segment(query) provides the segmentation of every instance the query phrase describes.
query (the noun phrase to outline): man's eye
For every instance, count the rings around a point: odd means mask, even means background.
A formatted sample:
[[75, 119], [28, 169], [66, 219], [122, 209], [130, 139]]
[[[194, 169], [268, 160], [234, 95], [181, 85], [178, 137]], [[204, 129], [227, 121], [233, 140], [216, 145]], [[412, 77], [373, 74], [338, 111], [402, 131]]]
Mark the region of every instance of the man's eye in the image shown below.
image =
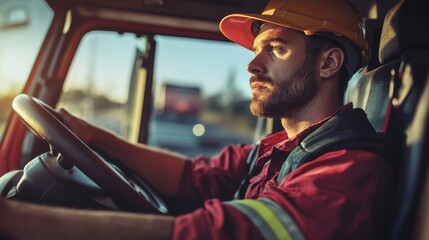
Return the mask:
[[275, 54], [283, 54], [287, 51], [286, 50], [283, 46], [270, 46], [270, 52], [274, 53]]

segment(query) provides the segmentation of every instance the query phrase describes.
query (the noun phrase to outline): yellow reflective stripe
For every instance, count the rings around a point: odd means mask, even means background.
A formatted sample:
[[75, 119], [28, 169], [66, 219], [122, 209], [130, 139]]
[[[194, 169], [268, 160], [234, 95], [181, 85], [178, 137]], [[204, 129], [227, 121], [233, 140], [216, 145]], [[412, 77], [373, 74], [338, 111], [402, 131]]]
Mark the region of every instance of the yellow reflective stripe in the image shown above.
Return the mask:
[[238, 200], [239, 204], [243, 204], [253, 209], [258, 213], [261, 218], [263, 218], [266, 223], [271, 229], [275, 235], [277, 239], [279, 239], [292, 240], [292, 239], [289, 234], [286, 230], [283, 225], [279, 220], [274, 212], [269, 208], [262, 203], [256, 200], [245, 199], [243, 200]]

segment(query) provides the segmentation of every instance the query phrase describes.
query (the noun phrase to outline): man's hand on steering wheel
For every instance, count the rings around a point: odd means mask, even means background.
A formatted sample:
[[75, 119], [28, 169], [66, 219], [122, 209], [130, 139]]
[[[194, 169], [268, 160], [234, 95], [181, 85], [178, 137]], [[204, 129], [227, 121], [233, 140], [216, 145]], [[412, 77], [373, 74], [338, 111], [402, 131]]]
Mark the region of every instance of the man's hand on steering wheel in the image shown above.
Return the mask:
[[66, 110], [62, 108], [58, 112], [59, 114], [62, 118], [64, 124], [75, 134], [84, 142], [89, 145], [93, 145], [91, 144], [96, 141], [97, 137], [100, 137], [104, 130], [101, 129], [83, 120], [76, 117], [70, 113]]

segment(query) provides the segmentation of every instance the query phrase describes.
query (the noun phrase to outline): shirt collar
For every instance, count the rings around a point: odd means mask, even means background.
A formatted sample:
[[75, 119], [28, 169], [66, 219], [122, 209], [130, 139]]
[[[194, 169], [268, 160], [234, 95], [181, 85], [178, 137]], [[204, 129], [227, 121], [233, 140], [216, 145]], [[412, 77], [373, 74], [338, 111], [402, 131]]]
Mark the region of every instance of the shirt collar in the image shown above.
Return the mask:
[[352, 103], [348, 103], [335, 111], [334, 113], [318, 122], [314, 123], [309, 126], [292, 138], [288, 138], [286, 131], [282, 130], [273, 134], [269, 135], [261, 140], [259, 145], [260, 145], [258, 152], [258, 158], [256, 164], [257, 166], [261, 166], [266, 163], [269, 159], [268, 157], [273, 153], [273, 149], [275, 148], [281, 151], [288, 152], [292, 151], [302, 140], [312, 132], [339, 112], [352, 109], [353, 107]]

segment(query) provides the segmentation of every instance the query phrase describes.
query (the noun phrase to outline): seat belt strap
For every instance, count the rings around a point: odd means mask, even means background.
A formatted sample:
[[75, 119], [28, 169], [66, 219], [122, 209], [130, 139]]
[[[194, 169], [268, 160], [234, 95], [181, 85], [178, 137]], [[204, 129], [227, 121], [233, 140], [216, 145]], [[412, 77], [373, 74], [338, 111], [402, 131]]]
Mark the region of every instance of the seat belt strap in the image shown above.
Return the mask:
[[248, 173], [245, 178], [241, 181], [240, 185], [237, 190], [234, 196], [235, 199], [244, 199], [246, 192], [248, 186], [250, 182], [250, 179], [256, 175], [260, 170], [261, 169], [256, 167], [256, 162], [258, 154], [259, 144], [256, 144], [252, 149], [249, 154], [247, 158], [246, 163], [248, 171], [247, 170]]

